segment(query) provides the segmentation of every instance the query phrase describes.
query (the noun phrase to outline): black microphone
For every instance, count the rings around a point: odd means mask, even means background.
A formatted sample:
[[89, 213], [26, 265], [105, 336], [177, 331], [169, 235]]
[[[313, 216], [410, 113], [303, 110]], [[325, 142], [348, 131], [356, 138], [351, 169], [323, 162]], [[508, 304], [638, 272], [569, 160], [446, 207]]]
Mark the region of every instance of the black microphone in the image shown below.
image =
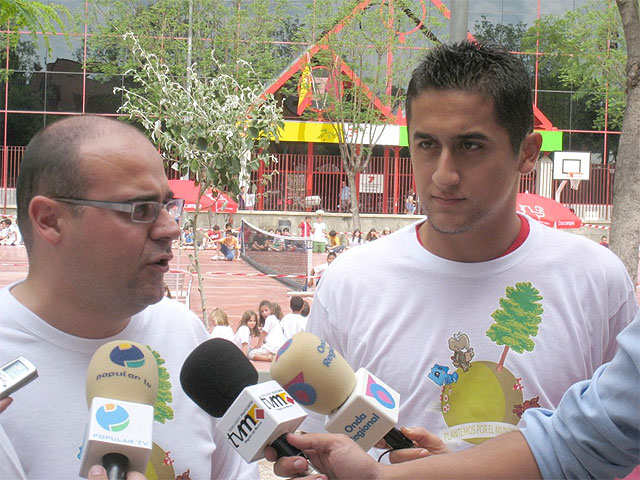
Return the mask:
[[[251, 462], [264, 458], [263, 451], [268, 444], [277, 450], [279, 456], [305, 456], [302, 451], [290, 445], [286, 440], [287, 433], [294, 432], [306, 417], [306, 413], [280, 385], [273, 380], [257, 384], [258, 373], [252, 364], [235, 344], [222, 338], [215, 338], [204, 342], [195, 349], [184, 362], [180, 375], [180, 382], [185, 393], [202, 409], [212, 416], [220, 419], [217, 423], [216, 429], [224, 435], [246, 462]], [[310, 470], [307, 474], [317, 472]]]

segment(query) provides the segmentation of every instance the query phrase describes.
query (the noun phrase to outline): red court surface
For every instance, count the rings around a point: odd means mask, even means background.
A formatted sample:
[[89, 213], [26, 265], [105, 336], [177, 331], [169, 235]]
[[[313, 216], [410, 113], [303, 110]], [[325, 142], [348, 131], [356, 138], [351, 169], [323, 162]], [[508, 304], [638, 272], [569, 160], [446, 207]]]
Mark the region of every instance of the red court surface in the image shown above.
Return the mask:
[[[242, 260], [230, 261], [212, 260], [213, 250], [200, 250], [201, 271], [204, 275], [204, 291], [208, 313], [218, 307], [227, 313], [231, 326], [235, 330], [244, 311], [250, 309], [257, 312], [259, 303], [265, 299], [279, 304], [285, 314], [290, 312], [289, 304], [290, 296], [286, 293], [292, 289], [274, 278], [263, 275]], [[24, 246], [0, 246], [0, 288], [25, 277], [27, 272], [27, 254]], [[188, 255], [193, 255], [193, 249], [181, 251], [174, 249], [174, 258], [170, 265], [172, 269], [186, 270], [189, 265]], [[190, 301], [190, 307], [199, 317], [202, 313], [202, 309], [196, 274], [194, 272]], [[269, 371], [269, 362], [253, 362], [259, 371]], [[314, 265], [325, 262], [325, 254], [314, 254]], [[305, 296], [306, 300], [312, 303], [313, 296]]]

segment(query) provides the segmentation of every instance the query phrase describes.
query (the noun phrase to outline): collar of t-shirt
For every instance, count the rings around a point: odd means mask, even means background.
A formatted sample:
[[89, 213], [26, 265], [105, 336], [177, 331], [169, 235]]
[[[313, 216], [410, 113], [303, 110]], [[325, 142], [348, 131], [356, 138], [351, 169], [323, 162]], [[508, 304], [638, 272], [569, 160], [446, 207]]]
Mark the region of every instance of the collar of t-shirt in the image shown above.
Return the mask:
[[[530, 227], [528, 222], [522, 215], [518, 215], [521, 223], [519, 232], [517, 236], [514, 241], [507, 250], [497, 257], [498, 258], [508, 255], [514, 251], [523, 244], [527, 237], [530, 231]], [[423, 224], [421, 223], [415, 226], [416, 235], [418, 242], [424, 249], [424, 245], [421, 240], [419, 233], [419, 227]]]

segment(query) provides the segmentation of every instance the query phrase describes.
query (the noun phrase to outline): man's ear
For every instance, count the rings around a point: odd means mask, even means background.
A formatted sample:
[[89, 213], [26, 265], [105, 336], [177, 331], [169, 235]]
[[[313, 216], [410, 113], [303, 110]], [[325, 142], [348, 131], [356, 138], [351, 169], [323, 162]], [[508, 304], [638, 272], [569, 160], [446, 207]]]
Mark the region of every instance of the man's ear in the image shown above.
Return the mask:
[[32, 198], [28, 209], [29, 215], [32, 225], [33, 232], [45, 241], [51, 245], [55, 245], [59, 243], [61, 239], [62, 218], [70, 213], [61, 203], [45, 196], [37, 195]]
[[529, 174], [533, 169], [538, 159], [542, 143], [542, 137], [540, 133], [536, 132], [532, 132], [525, 137], [520, 148], [519, 168], [520, 174]]

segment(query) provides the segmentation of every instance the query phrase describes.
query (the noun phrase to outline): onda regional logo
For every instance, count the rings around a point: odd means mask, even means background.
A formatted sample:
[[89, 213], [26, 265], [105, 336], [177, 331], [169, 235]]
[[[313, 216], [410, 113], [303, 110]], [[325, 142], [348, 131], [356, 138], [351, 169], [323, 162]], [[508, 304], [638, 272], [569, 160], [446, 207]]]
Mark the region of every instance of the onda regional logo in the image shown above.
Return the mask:
[[129, 343], [121, 343], [112, 350], [110, 354], [110, 360], [117, 365], [132, 368], [138, 368], [143, 366], [145, 362], [144, 353], [136, 346]]
[[394, 409], [396, 406], [395, 400], [393, 398], [390, 392], [380, 384], [370, 375], [369, 375], [367, 380], [366, 395], [373, 398], [381, 405], [386, 408], [390, 409]]
[[120, 432], [127, 428], [130, 422], [130, 418], [128, 413], [122, 406], [111, 403], [107, 403], [98, 409], [96, 413], [96, 420], [101, 427], [108, 431], [115, 432]]

